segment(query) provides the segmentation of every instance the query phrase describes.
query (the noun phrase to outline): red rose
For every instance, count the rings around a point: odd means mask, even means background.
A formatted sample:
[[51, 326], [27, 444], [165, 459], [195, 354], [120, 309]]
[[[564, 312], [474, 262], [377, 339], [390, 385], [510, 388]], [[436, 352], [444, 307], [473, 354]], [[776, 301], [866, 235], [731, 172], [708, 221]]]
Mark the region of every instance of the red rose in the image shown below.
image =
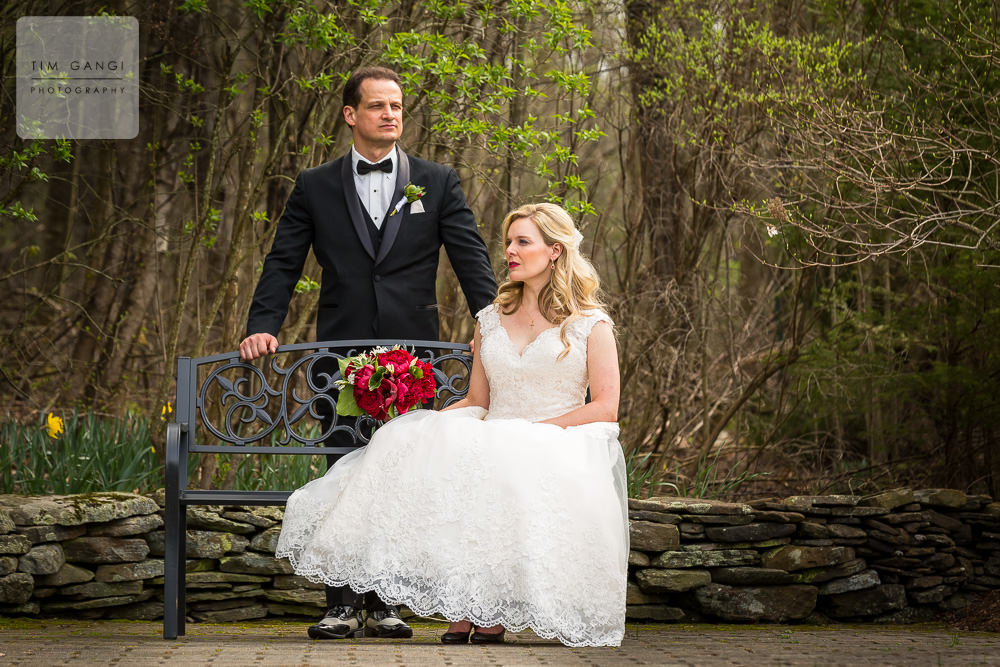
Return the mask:
[[393, 374], [398, 375], [407, 371], [413, 358], [406, 350], [400, 349], [385, 352], [378, 355], [378, 360], [380, 365], [385, 366], [392, 365], [393, 369]]
[[377, 390], [381, 397], [385, 409], [388, 409], [396, 400], [398, 393], [396, 380], [390, 376], [385, 376]]
[[416, 402], [412, 393], [413, 378], [408, 372], [396, 378], [396, 386], [397, 392], [396, 401], [396, 406], [400, 413], [404, 413]]
[[382, 398], [377, 391], [370, 391], [366, 389], [358, 389], [356, 388], [354, 392], [355, 399], [359, 407], [375, 419], [384, 419], [385, 415]]
[[419, 380], [421, 399], [424, 401], [434, 399], [436, 391], [436, 382], [434, 377], [433, 368], [430, 364], [418, 360], [418, 366], [422, 372], [422, 376]]
[[371, 364], [367, 364], [358, 370], [355, 375], [355, 381], [354, 385], [365, 390], [368, 390], [368, 384], [371, 377], [375, 370]]

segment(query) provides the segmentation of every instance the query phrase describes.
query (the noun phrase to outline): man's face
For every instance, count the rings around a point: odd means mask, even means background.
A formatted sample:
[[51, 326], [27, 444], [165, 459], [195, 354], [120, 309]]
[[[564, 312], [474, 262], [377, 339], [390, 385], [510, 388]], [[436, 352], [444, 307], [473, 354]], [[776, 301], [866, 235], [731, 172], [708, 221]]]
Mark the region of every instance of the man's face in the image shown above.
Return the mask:
[[344, 106], [344, 116], [346, 121], [353, 129], [355, 142], [369, 145], [373, 147], [388, 147], [400, 138], [402, 131], [403, 96], [399, 86], [391, 80], [368, 78], [360, 84], [360, 101], [357, 107]]

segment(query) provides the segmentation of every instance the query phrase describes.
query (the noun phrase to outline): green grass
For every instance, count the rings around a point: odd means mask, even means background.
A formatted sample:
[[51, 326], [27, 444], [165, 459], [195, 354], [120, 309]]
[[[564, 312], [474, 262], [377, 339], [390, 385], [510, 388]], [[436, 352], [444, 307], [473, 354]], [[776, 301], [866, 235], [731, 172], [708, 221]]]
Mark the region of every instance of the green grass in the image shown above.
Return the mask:
[[675, 482], [668, 484], [676, 490], [678, 495], [684, 497], [711, 499], [722, 499], [737, 491], [745, 483], [754, 479], [770, 475], [770, 472], [752, 472], [742, 467], [745, 461], [740, 458], [724, 470], [718, 463], [724, 448], [720, 446], [715, 449], [714, 455], [706, 452], [699, 457], [694, 477], [687, 480], [681, 473], [679, 466], [675, 469]]
[[162, 485], [162, 468], [153, 449], [148, 419], [136, 415], [114, 418], [75, 412], [64, 418], [64, 431], [55, 437], [50, 437], [44, 419], [35, 424], [3, 423], [0, 429], [0, 492], [19, 494], [66, 494], [102, 491], [151, 491]]
[[772, 474], [768, 472], [753, 472], [741, 468], [744, 459], [739, 459], [725, 470], [718, 462], [724, 448], [718, 446], [713, 455], [703, 453], [699, 458], [692, 478], [683, 475], [678, 464], [673, 472], [673, 481], [663, 480], [667, 473], [666, 468], [656, 472], [650, 461], [653, 451], [642, 455], [636, 449], [629, 453], [626, 457], [627, 490], [629, 498], [641, 498], [659, 495], [665, 487], [679, 497], [714, 499], [722, 499], [735, 492], [746, 482]]
[[[74, 413], [64, 418], [64, 430], [55, 437], [50, 436], [45, 418], [30, 424], [11, 422], [0, 424], [0, 492], [25, 495], [71, 494], [107, 491], [149, 493], [164, 486], [164, 470], [157, 451], [164, 444], [152, 441], [148, 419], [134, 414], [120, 418]], [[236, 466], [232, 488], [247, 490], [294, 489], [325, 473], [326, 465], [322, 456], [248, 454], [244, 455], [215, 455], [219, 460], [212, 487], [220, 488], [231, 466]], [[192, 455], [189, 467], [189, 480], [193, 478], [199, 459]], [[278, 434], [274, 434], [269, 444], [277, 444]]]
[[637, 450], [633, 450], [625, 457], [627, 492], [629, 498], [642, 498], [657, 495], [657, 487], [672, 487], [676, 493], [677, 488], [674, 484], [656, 479], [656, 473], [649, 460], [652, 455], [652, 451], [641, 456]]

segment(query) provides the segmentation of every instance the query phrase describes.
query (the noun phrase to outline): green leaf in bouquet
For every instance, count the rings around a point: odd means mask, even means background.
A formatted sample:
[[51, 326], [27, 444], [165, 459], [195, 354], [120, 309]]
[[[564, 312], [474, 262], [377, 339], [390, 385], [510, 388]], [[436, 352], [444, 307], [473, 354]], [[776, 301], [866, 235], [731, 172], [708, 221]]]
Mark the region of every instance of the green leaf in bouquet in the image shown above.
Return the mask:
[[347, 357], [345, 358], [339, 358], [337, 359], [340, 372], [342, 379], [346, 382], [348, 378], [347, 368], [352, 361], [361, 361], [356, 357]]
[[388, 368], [382, 366], [378, 366], [373, 374], [370, 376], [368, 386], [369, 390], [374, 391], [380, 386], [384, 378], [389, 372]]
[[366, 413], [358, 406], [354, 396], [352, 388], [348, 386], [339, 392], [336, 408], [337, 414], [343, 416], [362, 416]]

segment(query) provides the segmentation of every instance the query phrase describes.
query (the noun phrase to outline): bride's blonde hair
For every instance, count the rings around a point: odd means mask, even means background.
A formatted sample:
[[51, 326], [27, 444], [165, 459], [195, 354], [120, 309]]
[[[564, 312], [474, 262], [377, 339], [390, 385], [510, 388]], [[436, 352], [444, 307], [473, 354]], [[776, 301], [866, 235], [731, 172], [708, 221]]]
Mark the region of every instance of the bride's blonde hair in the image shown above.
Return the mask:
[[[569, 214], [560, 206], [551, 203], [525, 204], [510, 212], [505, 218], [502, 228], [502, 241], [506, 248], [509, 228], [514, 221], [524, 218], [529, 219], [535, 224], [547, 246], [560, 245], [563, 252], [554, 260], [549, 281], [539, 293], [538, 304], [541, 313], [547, 320], [560, 325], [560, 338], [564, 348], [559, 358], [565, 357], [570, 348], [567, 333], [567, 327], [571, 321], [582, 316], [583, 311], [594, 309], [604, 310], [605, 306], [600, 294], [600, 282], [597, 272], [589, 260], [581, 253], [580, 244], [582, 237]], [[498, 295], [495, 302], [504, 314], [511, 314], [517, 311], [522, 304], [524, 285], [522, 281], [506, 280], [498, 289]]]

